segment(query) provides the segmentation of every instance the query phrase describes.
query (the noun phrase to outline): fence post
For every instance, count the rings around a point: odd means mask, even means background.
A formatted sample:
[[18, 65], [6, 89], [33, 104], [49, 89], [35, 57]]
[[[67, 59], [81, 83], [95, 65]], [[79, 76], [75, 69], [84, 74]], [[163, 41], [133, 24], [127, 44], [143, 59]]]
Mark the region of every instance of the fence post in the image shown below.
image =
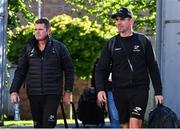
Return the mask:
[[6, 37], [7, 21], [7, 0], [1, 0], [0, 3], [0, 8], [1, 6], [0, 11], [0, 126], [3, 126], [4, 122], [4, 116], [3, 118], [4, 112], [4, 108], [3, 110], [4, 102], [3, 104], [4, 100], [3, 102], [4, 89], [6, 73]]

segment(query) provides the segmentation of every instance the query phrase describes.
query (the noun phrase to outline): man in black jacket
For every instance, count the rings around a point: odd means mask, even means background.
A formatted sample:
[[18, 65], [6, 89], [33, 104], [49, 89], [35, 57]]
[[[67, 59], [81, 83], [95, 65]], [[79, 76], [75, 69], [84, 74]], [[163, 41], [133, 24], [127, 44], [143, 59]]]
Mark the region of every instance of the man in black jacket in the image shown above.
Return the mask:
[[[31, 39], [30, 39], [26, 45], [22, 50], [19, 57], [18, 64], [12, 84], [10, 89], [11, 101], [13, 103], [17, 102], [20, 100], [18, 95], [20, 87], [24, 81], [26, 81], [27, 89], [27, 94], [30, 101], [31, 112], [35, 128], [53, 128], [56, 126], [57, 116], [57, 109], [61, 99], [62, 94], [64, 103], [69, 103], [71, 93], [73, 88], [74, 76], [74, 70], [72, 60], [68, 51], [65, 45], [60, 42], [55, 40], [49, 36], [51, 29], [49, 21], [45, 18], [40, 18], [35, 23], [35, 36]], [[63, 74], [65, 75], [65, 79], [64, 94], [63, 92]]]
[[[97, 65], [95, 74], [96, 84], [98, 92], [98, 98], [101, 103], [105, 103], [107, 99], [104, 91], [109, 72], [108, 73], [109, 66], [112, 62], [112, 89], [115, 102], [118, 111], [120, 116], [121, 120], [120, 122], [123, 128], [140, 128], [142, 124], [143, 119], [147, 104], [148, 99], [149, 81], [150, 83], [149, 75], [150, 75], [155, 92], [155, 97], [156, 103], [163, 103], [162, 86], [158, 67], [153, 51], [152, 46], [149, 39], [144, 35], [137, 33], [133, 31], [134, 18], [132, 17], [132, 13], [129, 9], [121, 7], [116, 14], [112, 15], [112, 17], [115, 21], [116, 26], [119, 32], [119, 34], [110, 39], [108, 43], [104, 47], [102, 51], [101, 56]], [[142, 44], [138, 37], [143, 36], [143, 42]], [[110, 43], [114, 41], [115, 38], [115, 44], [111, 47]]]

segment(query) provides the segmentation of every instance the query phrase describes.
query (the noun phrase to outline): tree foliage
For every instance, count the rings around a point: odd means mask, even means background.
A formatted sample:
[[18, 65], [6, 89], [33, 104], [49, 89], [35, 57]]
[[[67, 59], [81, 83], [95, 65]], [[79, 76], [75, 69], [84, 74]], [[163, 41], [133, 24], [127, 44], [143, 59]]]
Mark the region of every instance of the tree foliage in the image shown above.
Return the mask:
[[92, 19], [99, 22], [103, 24], [112, 24], [112, 20], [110, 19], [110, 15], [117, 12], [117, 10], [121, 7], [127, 7], [131, 9], [136, 19], [135, 30], [140, 30], [146, 32], [150, 33], [148, 34], [153, 34], [155, 30], [155, 26], [156, 6], [156, 0], [64, 0], [68, 3], [72, 5], [73, 5], [74, 8], [72, 10], [73, 12], [77, 12], [76, 14], [79, 16], [81, 16], [85, 14], [88, 14], [93, 17]]
[[27, 5], [25, 4], [25, 0], [8, 0], [8, 30], [12, 30], [18, 26], [19, 26], [22, 20], [25, 20], [27, 22], [33, 22], [35, 18], [35, 15], [27, 9]]
[[[147, 31], [147, 27], [149, 29], [148, 31], [152, 34], [155, 29], [155, 12], [156, 4], [155, 0], [65, 0], [74, 6], [74, 11], [76, 11], [79, 17], [81, 16], [81, 18], [74, 18], [66, 15], [62, 15], [54, 17], [51, 21], [52, 26], [53, 30], [52, 34], [54, 38], [65, 43], [69, 50], [72, 56], [74, 63], [77, 75], [85, 78], [89, 78], [92, 72], [92, 68], [96, 59], [99, 57], [100, 51], [102, 47], [112, 35], [114, 35], [116, 30], [114, 26], [112, 26], [112, 21], [109, 16], [116, 12], [122, 6], [130, 8], [133, 12], [136, 19], [135, 30]], [[9, 60], [13, 63], [17, 64], [18, 55], [20, 50], [24, 45], [28, 38], [33, 35], [33, 29], [34, 31], [33, 25], [28, 25], [24, 27], [17, 27], [20, 23], [20, 18], [24, 17], [23, 18], [31, 22], [35, 19], [34, 15], [30, 12], [26, 10], [26, 6], [22, 3], [26, 0], [9, 0], [8, 7], [8, 14], [9, 16], [8, 21], [8, 25], [9, 29], [14, 31], [8, 31], [8, 51], [7, 55]], [[85, 15], [88, 14], [91, 20]]]
[[[87, 16], [84, 17], [80, 19], [81, 18], [73, 18], [67, 15], [60, 15], [55, 17], [51, 20], [52, 30], [52, 36], [56, 39], [63, 42], [68, 48], [73, 59], [74, 64], [76, 72], [77, 75], [85, 79], [90, 77], [92, 73], [93, 66], [97, 58], [99, 57], [100, 51], [109, 38], [116, 33], [116, 29], [112, 26], [107, 26], [102, 28], [102, 26], [101, 25], [94, 22], [91, 22]], [[34, 30], [33, 25], [29, 25], [24, 27], [18, 28], [17, 27], [14, 33], [10, 34], [8, 42], [8, 52], [7, 56], [10, 61], [16, 64], [17, 63], [18, 55], [20, 50], [24, 45], [28, 38], [32, 36]]]

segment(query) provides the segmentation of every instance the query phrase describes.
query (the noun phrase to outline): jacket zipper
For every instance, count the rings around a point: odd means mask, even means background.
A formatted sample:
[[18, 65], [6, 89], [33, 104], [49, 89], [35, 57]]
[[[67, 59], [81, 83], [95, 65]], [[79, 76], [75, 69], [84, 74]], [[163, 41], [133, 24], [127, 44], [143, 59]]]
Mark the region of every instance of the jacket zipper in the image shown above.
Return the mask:
[[128, 63], [131, 70], [131, 74], [130, 85], [132, 85], [133, 81], [132, 77], [133, 79], [133, 75], [132, 75], [134, 71], [134, 70], [129, 58], [127, 59], [128, 61]]
[[43, 94], [44, 93], [43, 80], [43, 62], [44, 58], [42, 54], [41, 61], [41, 93]]
[[132, 72], [134, 72], [133, 66], [132, 65], [128, 57], [128, 63]]

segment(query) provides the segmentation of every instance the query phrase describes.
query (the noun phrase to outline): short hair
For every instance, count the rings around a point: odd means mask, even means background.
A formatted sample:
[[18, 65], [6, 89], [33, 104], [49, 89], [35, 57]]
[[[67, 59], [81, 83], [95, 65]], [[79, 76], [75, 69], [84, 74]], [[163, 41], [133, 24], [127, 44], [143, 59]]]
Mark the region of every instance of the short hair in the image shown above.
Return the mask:
[[37, 20], [36, 19], [35, 24], [44, 24], [47, 30], [48, 29], [51, 27], [49, 20], [46, 18], [41, 18]]

